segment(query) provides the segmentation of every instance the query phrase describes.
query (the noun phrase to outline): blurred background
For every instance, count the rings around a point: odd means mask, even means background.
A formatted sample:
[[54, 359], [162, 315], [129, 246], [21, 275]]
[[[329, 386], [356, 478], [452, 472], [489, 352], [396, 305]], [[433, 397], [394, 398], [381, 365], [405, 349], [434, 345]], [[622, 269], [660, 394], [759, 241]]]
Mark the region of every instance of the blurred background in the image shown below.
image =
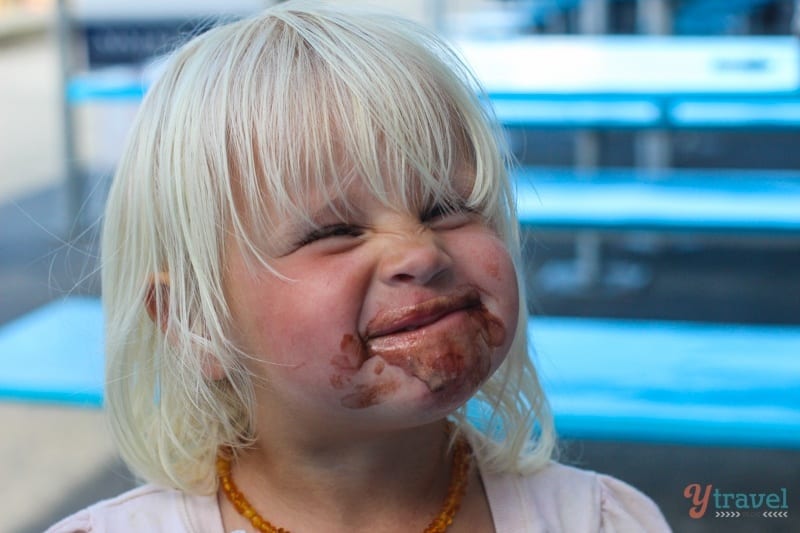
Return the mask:
[[[534, 216], [524, 226], [529, 304], [535, 316], [609, 320], [777, 327], [795, 333], [800, 326], [800, 203], [796, 188], [800, 181], [800, 73], [794, 0], [415, 0], [403, 2], [353, 1], [389, 7], [442, 32], [463, 48], [489, 93], [521, 169], [549, 179], [557, 196], [561, 186], [618, 185], [659, 195], [677, 182], [688, 195], [654, 208], [645, 224], [639, 216], [609, 224], [597, 220], [592, 209], [547, 219]], [[271, 3], [267, 1], [0, 0], [0, 333], [39, 308], [69, 296], [99, 296], [97, 232], [109, 178], [150, 73], [149, 62], [191, 34], [221, 18], [244, 16]], [[676, 531], [800, 531], [800, 453], [795, 445], [715, 441], [639, 436], [634, 432], [566, 432], [561, 460], [621, 477], [649, 494], [662, 508]], [[90, 503], [133, 487], [134, 481], [116, 457], [99, 409], [44, 401], [24, 401], [0, 394], [0, 474], [7, 488], [0, 504], [0, 532], [33, 533]], [[596, 53], [597, 74], [554, 86], [525, 76], [526, 52], [512, 56], [529, 97], [518, 102], [518, 80], [482, 67], [480, 57], [499, 59], [497, 48], [516, 42], [551, 46], [558, 64], [576, 42]], [[690, 520], [683, 487], [696, 482], [742, 492], [773, 492], [787, 486], [791, 499], [788, 519]], [[673, 54], [677, 37], [698, 54], [740, 42], [744, 61], [719, 68], [743, 71], [743, 78], [720, 88], [713, 79], [689, 80], [681, 64], [647, 65], [621, 58], [616, 70], [602, 66], [640, 45], [628, 37], [658, 39], [656, 53]], [[732, 183], [765, 205], [731, 227], [708, 219], [675, 222], [675, 209], [692, 202], [692, 192], [715, 194]], [[774, 48], [779, 68], [746, 59], [749, 52]], [[659, 116], [651, 120], [613, 106], [631, 103], [655, 108]], [[775, 87], [748, 86], [749, 75], [775, 76]], [[763, 230], [764, 217], [781, 209], [790, 213]], [[649, 68], [664, 80], [634, 87]], [[734, 107], [707, 110], [696, 106], [719, 99]], [[676, 92], [692, 101], [675, 100], [667, 87], [676, 79]], [[680, 113], [678, 105], [694, 105], [695, 115]], [[563, 59], [561, 75], [571, 66]], [[632, 208], [624, 203], [611, 211]]]

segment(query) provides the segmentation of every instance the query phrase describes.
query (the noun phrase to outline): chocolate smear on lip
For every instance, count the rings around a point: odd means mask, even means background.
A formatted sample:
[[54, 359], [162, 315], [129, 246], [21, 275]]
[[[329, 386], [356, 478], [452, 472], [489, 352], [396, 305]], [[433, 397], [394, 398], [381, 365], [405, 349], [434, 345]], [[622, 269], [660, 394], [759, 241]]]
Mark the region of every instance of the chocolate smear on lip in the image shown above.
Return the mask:
[[[478, 290], [469, 288], [449, 296], [431, 299], [411, 308], [403, 308], [380, 314], [368, 324], [367, 331], [377, 332], [376, 336], [366, 338], [367, 357], [380, 356], [386, 363], [403, 369], [407, 374], [423, 381], [432, 392], [438, 392], [446, 388], [459, 390], [466, 386], [475, 387], [488, 377], [491, 367], [491, 356], [494, 348], [501, 346], [506, 340], [505, 328], [499, 318], [491, 314], [481, 302]], [[466, 317], [449, 328], [426, 328], [453, 313], [465, 313]], [[424, 325], [417, 329], [391, 331], [392, 324], [403, 324], [408, 316], [420, 317]]]
[[[489, 312], [482, 304], [477, 290], [469, 289], [452, 296], [432, 299], [410, 309], [394, 310], [381, 314], [370, 322], [366, 331], [377, 331], [379, 335], [364, 339], [350, 334], [344, 334], [340, 346], [341, 352], [330, 360], [336, 372], [329, 377], [333, 389], [351, 391], [341, 398], [341, 406], [360, 410], [381, 403], [401, 386], [396, 381], [384, 380], [382, 374], [387, 364], [400, 368], [409, 376], [419, 378], [431, 392], [454, 397], [465, 391], [473, 391], [489, 376], [493, 350], [506, 342], [506, 330], [500, 319]], [[432, 322], [416, 329], [380, 333], [384, 326], [402, 322], [408, 314], [420, 317], [431, 316]], [[455, 312], [466, 313], [451, 327], [430, 329], [426, 327]], [[369, 373], [376, 382], [362, 383], [360, 372], [366, 361], [374, 357], [382, 358]]]
[[416, 377], [425, 383], [431, 392], [439, 392], [447, 389], [455, 393], [466, 387], [476, 388], [488, 377], [491, 367], [491, 356], [493, 349], [503, 344], [505, 340], [505, 329], [499, 319], [490, 314], [484, 307], [466, 309], [467, 323], [456, 328], [433, 332], [429, 332], [425, 330], [405, 332], [375, 338], [368, 341], [368, 351], [370, 356], [380, 356], [388, 364], [400, 367], [409, 375]]

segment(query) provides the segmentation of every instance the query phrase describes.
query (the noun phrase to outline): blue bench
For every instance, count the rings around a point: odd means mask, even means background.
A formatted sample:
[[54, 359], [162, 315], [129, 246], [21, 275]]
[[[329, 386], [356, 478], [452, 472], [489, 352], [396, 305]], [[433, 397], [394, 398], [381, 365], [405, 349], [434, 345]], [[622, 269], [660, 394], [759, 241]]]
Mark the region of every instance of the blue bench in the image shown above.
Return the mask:
[[652, 281], [651, 270], [644, 264], [602, 261], [600, 239], [635, 232], [657, 233], [660, 241], [683, 233], [707, 240], [723, 238], [726, 242], [739, 244], [748, 239], [795, 245], [800, 239], [800, 171], [671, 170], [650, 174], [636, 169], [603, 169], [521, 168], [514, 173], [520, 223], [529, 232], [570, 232], [576, 236], [576, 258], [572, 260], [551, 260], [540, 266], [535, 275], [537, 291], [559, 294], [575, 294], [598, 285], [613, 291], [640, 290]]
[[573, 36], [521, 36], [498, 40], [462, 40], [454, 42], [485, 88], [498, 119], [507, 126], [546, 128], [634, 128], [638, 129], [735, 128], [797, 128], [800, 124], [800, 42], [792, 37], [731, 37]]
[[535, 230], [556, 230], [573, 231], [588, 228], [610, 232], [647, 231], [720, 235], [739, 237], [800, 238], [800, 172], [783, 171], [725, 171], [724, 176], [713, 170], [670, 170], [666, 179], [644, 179], [642, 172], [634, 169], [615, 169], [577, 170], [558, 168], [522, 168], [515, 173], [520, 223]]
[[[800, 328], [759, 326], [533, 317], [528, 326], [541, 379], [551, 401], [560, 433], [563, 437], [617, 439], [695, 444], [800, 448]], [[50, 304], [0, 328], [0, 395], [1, 399], [64, 403], [96, 407], [103, 403], [102, 310], [98, 299], [73, 297]]]
[[537, 366], [553, 407], [559, 433], [566, 437], [616, 439], [671, 443], [749, 446], [800, 447], [800, 328], [790, 327], [564, 318], [533, 318], [530, 324], [530, 334], [537, 351]]
[[48, 402], [94, 406], [100, 406], [102, 402], [104, 362], [103, 351], [103, 318], [99, 300], [93, 298], [71, 297], [45, 306], [0, 327], [0, 399]]

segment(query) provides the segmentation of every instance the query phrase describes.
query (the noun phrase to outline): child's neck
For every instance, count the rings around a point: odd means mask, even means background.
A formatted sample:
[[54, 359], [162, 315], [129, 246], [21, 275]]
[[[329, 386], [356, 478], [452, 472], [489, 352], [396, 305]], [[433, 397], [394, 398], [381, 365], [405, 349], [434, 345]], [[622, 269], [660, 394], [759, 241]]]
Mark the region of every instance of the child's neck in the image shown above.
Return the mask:
[[[245, 453], [233, 467], [232, 474], [238, 487], [259, 514], [275, 526], [300, 531], [299, 524], [309, 531], [337, 531], [380, 530], [377, 524], [405, 525], [398, 529], [406, 531], [424, 530], [431, 518], [440, 512], [450, 480], [451, 466], [450, 456], [447, 452], [445, 426], [443, 422], [405, 431], [361, 437], [354, 441], [322, 442], [303, 439], [275, 438], [264, 439], [265, 443]], [[236, 512], [222, 496], [223, 518], [235, 516]]]

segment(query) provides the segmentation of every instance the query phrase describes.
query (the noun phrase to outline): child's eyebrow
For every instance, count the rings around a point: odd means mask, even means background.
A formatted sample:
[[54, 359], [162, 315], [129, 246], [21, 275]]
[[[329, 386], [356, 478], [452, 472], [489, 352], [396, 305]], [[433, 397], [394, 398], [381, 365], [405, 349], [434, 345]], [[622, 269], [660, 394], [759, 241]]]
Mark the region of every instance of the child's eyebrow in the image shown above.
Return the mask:
[[327, 201], [319, 208], [310, 210], [308, 214], [308, 218], [313, 224], [320, 225], [326, 223], [332, 220], [339, 220], [345, 217], [349, 217], [357, 215], [361, 211], [354, 202], [346, 200], [340, 196]]
[[295, 235], [300, 234], [308, 230], [310, 226], [324, 226], [331, 223], [341, 221], [345, 218], [357, 218], [362, 210], [352, 201], [347, 201], [341, 197], [337, 197], [332, 199], [327, 200], [318, 207], [309, 209], [304, 216], [290, 217], [285, 223], [279, 225], [280, 231], [286, 235]]

